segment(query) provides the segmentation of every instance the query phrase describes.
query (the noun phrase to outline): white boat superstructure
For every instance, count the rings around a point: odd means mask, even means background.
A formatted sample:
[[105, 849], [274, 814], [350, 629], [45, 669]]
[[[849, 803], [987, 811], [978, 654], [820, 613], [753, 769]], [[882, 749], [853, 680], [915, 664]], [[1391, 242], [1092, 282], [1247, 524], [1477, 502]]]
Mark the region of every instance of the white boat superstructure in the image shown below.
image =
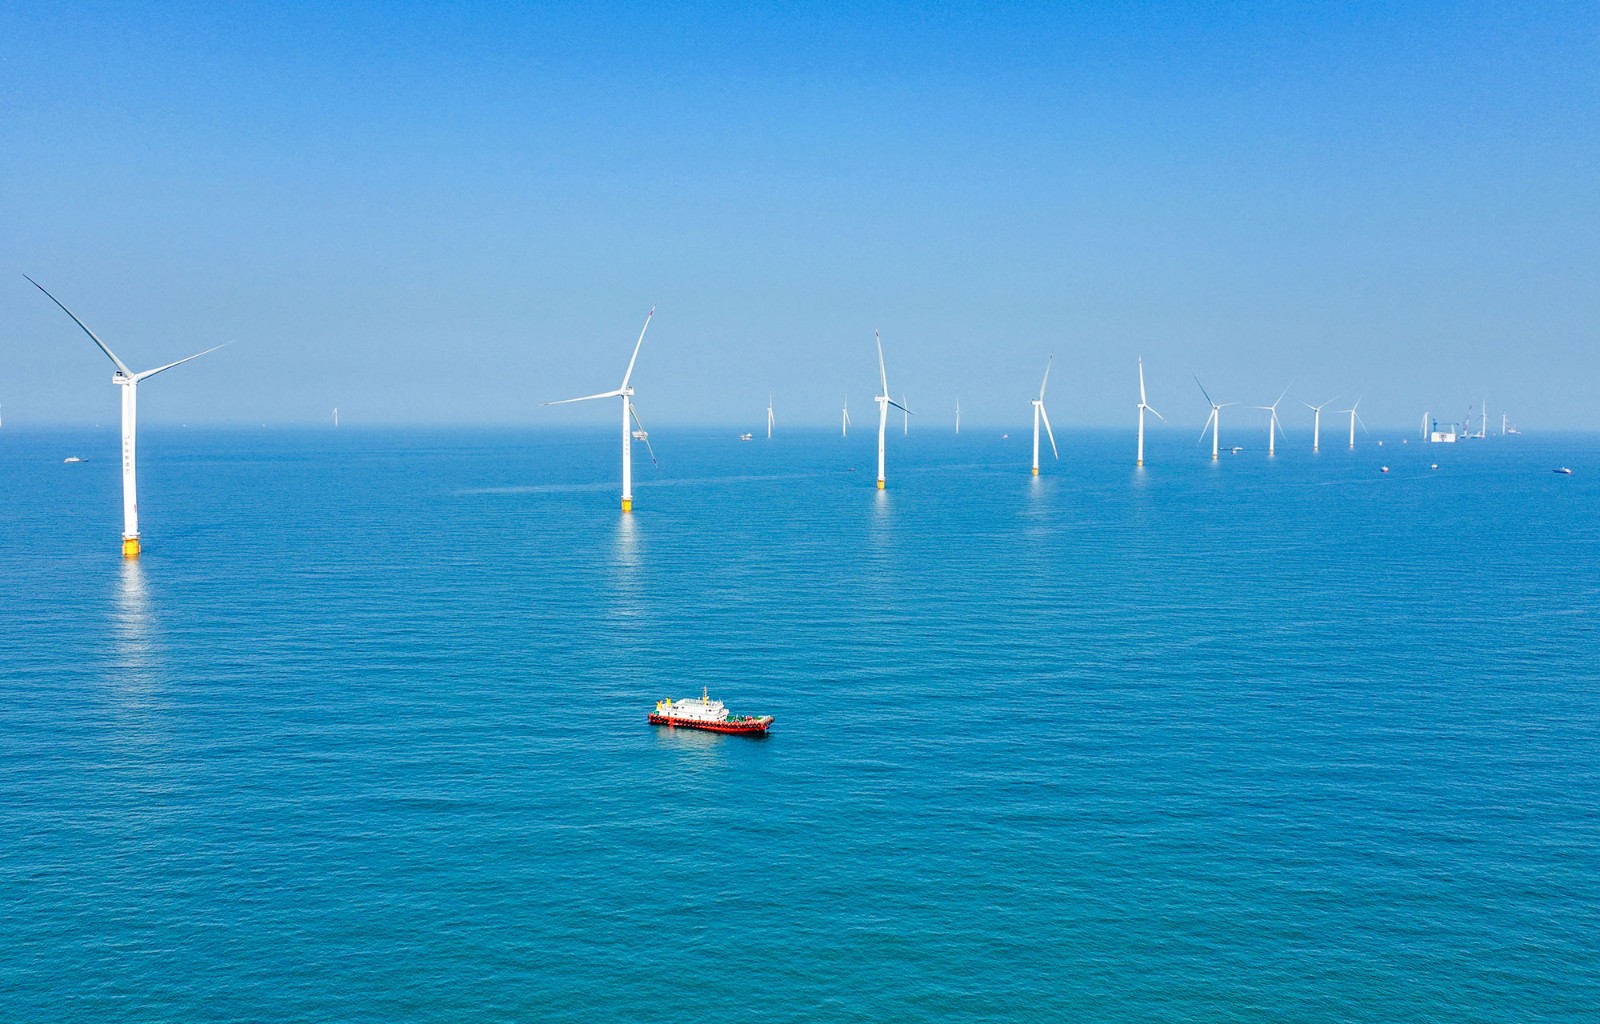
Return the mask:
[[708, 688], [703, 690], [702, 697], [674, 701], [670, 699], [658, 702], [655, 710], [658, 715], [675, 719], [703, 722], [725, 722], [728, 718], [728, 712], [723, 702], [708, 698]]

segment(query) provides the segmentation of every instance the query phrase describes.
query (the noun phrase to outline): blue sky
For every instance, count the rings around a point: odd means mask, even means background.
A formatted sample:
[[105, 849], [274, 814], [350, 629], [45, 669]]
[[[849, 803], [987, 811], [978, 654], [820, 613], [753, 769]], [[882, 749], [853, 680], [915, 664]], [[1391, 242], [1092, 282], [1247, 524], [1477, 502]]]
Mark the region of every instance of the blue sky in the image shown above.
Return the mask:
[[1051, 418], [1063, 426], [1126, 424], [1136, 400], [1135, 357], [1144, 355], [1153, 405], [1184, 428], [1207, 415], [1192, 372], [1220, 399], [1264, 405], [1292, 380], [1291, 402], [1360, 394], [1374, 424], [1413, 425], [1425, 409], [1453, 419], [1483, 395], [1525, 429], [1586, 427], [1600, 366], [1600, 8], [1579, 4], [1105, 4], [877, 6], [609, 5], [61, 5], [12, 2], [0, 10], [0, 393], [7, 424], [95, 422], [115, 416], [109, 364], [21, 275], [38, 278], [138, 369], [233, 338], [234, 346], [152, 381], [140, 403], [144, 421], [312, 423], [338, 404], [346, 423], [609, 424], [614, 410], [538, 403], [615, 387], [646, 310], [659, 307], [635, 377], [647, 423], [758, 426], [771, 389], [783, 424], [833, 424], [844, 393], [864, 414], [876, 387], [872, 327], [883, 330], [892, 387], [930, 422], [946, 421], [959, 397], [967, 424], [1026, 425], [1046, 356], [1053, 354]]

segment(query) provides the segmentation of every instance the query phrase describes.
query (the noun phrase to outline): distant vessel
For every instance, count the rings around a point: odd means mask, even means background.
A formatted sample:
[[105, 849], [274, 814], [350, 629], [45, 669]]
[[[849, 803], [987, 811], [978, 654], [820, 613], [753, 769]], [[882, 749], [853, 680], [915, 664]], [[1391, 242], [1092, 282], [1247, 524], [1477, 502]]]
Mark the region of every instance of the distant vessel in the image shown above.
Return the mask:
[[1455, 443], [1460, 435], [1458, 425], [1453, 423], [1445, 425], [1445, 429], [1441, 429], [1437, 421], [1433, 421], [1431, 430], [1428, 435], [1430, 443]]
[[74, 456], [68, 456], [62, 461], [65, 463], [79, 463], [83, 461], [80, 457]]
[[753, 440], [753, 434], [747, 432], [739, 434], [739, 440], [746, 442]]
[[1553, 470], [1554, 474], [1571, 475], [1573, 471], [1569, 468], [1565, 467], [1561, 467]]
[[648, 719], [651, 724], [699, 729], [732, 734], [765, 734], [773, 721], [772, 715], [731, 717], [723, 703], [709, 698], [708, 689], [703, 688], [702, 697], [677, 701], [669, 700], [659, 701]]

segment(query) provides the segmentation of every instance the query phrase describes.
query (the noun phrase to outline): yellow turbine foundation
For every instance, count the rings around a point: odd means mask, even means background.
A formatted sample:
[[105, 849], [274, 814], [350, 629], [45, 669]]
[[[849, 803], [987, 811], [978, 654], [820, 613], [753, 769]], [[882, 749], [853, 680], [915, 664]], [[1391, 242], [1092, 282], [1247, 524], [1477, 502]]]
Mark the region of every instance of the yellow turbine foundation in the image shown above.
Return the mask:
[[621, 501], [621, 510], [625, 513], [631, 513], [632, 509], [632, 498], [623, 498]]
[[1142, 459], [1136, 461], [1136, 465], [1140, 467], [1144, 466], [1143, 465], [1143, 460]]
[[1039, 475], [1039, 470], [1037, 467], [1033, 467], [1031, 473], [1035, 476]]
[[876, 483], [877, 485], [877, 489], [881, 490], [885, 489], [885, 481], [882, 479], [878, 479]]
[[122, 546], [122, 553], [124, 558], [131, 559], [139, 557], [141, 548], [138, 536], [124, 536]]

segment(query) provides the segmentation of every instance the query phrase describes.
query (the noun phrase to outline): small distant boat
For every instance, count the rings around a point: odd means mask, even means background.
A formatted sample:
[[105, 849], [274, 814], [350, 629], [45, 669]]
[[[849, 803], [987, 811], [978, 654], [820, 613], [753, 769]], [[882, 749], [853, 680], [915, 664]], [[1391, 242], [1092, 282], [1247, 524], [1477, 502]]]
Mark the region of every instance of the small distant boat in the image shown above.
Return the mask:
[[1554, 474], [1571, 475], [1573, 471], [1569, 468], [1565, 467], [1561, 467], [1553, 470]]
[[1390, 473], [1390, 468], [1386, 465], [1381, 467], [1381, 473]]
[[1244, 450], [1242, 446], [1235, 446], [1230, 449], [1232, 454], [1236, 454], [1240, 453]]
[[748, 442], [753, 440], [753, 434], [748, 432], [739, 434], [739, 440], [743, 442]]
[[75, 456], [68, 456], [62, 461], [65, 463], [79, 463], [85, 460]]
[[774, 720], [771, 715], [731, 717], [723, 702], [709, 699], [708, 689], [703, 687], [702, 697], [674, 701], [669, 699], [657, 702], [656, 711], [647, 716], [650, 724], [697, 729], [732, 734], [757, 735], [765, 734]]

